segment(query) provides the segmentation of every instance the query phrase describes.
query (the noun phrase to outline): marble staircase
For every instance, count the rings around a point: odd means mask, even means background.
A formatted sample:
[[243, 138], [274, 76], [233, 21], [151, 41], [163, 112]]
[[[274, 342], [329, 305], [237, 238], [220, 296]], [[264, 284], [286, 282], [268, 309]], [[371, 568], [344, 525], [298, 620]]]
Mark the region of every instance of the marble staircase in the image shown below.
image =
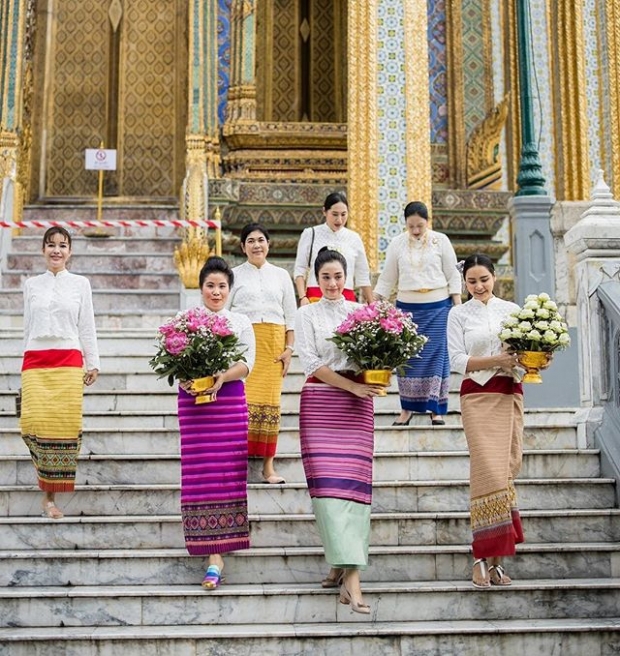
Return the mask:
[[467, 451], [458, 413], [458, 379], [453, 380], [447, 426], [432, 428], [427, 418], [415, 417], [408, 429], [390, 426], [399, 405], [395, 390], [376, 404], [376, 450], [370, 568], [363, 574], [365, 593], [373, 611], [370, 617], [357, 616], [317, 583], [327, 571], [312, 516], [299, 455], [298, 395], [303, 379], [297, 360], [285, 382], [278, 468], [288, 481], [283, 487], [260, 484], [259, 462], [250, 461], [249, 480], [252, 549], [228, 557], [225, 586], [207, 594], [200, 587], [202, 560], [186, 555], [180, 524], [178, 434], [174, 391], [149, 371], [156, 325], [179, 308], [179, 288], [170, 282], [174, 272], [170, 257], [172, 245], [136, 237], [99, 241], [75, 240], [73, 271], [97, 271], [92, 276], [103, 371], [96, 385], [85, 393], [84, 439], [76, 492], [58, 496], [67, 518], [55, 522], [39, 516], [40, 493], [13, 414], [14, 393], [18, 387], [21, 346], [21, 279], [39, 266], [34, 237], [16, 238], [3, 269], [0, 311], [0, 656], [144, 654], [201, 655], [385, 654], [458, 655], [514, 653], [617, 656], [620, 650], [620, 512], [615, 506], [615, 482], [601, 475], [599, 453], [580, 441], [570, 409], [538, 409], [526, 412], [524, 467], [517, 486], [527, 540], [508, 567], [516, 582], [509, 588], [477, 591], [470, 584]]

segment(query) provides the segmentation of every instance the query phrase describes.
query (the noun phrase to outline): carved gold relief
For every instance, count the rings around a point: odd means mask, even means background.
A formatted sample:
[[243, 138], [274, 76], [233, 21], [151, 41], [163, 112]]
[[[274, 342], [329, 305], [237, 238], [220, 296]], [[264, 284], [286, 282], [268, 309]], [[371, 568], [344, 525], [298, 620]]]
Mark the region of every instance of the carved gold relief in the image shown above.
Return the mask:
[[464, 111], [464, 81], [463, 66], [462, 21], [462, 0], [454, 0], [446, 4], [446, 22], [447, 44], [446, 50], [447, 62], [447, 76], [449, 92], [448, 115], [448, 139], [449, 147], [448, 156], [450, 176], [450, 182], [457, 188], [465, 188], [466, 180], [466, 172], [465, 168], [466, 156], [466, 141]]
[[[583, 33], [583, 4], [572, 0], [558, 0], [555, 4], [555, 11], [552, 19], [554, 27], [553, 41], [557, 56], [556, 61], [559, 75], [554, 77], [557, 82], [556, 92], [559, 96], [561, 108], [559, 119], [561, 156], [557, 157], [557, 173], [556, 177], [558, 198], [565, 200], [584, 200], [590, 196], [590, 174], [585, 66], [584, 56], [585, 48]], [[615, 79], [617, 75], [610, 75]]]
[[368, 0], [364, 2], [349, 2], [348, 9], [348, 152], [348, 193], [351, 212], [350, 222], [352, 227], [361, 234], [371, 269], [376, 270], [378, 265], [377, 220], [379, 206], [378, 201], [377, 69], [377, 0]]
[[207, 240], [205, 232], [200, 228], [191, 227], [186, 230], [182, 243], [174, 250], [174, 263], [185, 288], [190, 289], [199, 289], [199, 274], [202, 267], [207, 259], [212, 253]]
[[499, 153], [499, 144], [508, 113], [508, 94], [487, 116], [484, 121], [475, 128], [470, 137], [467, 144], [467, 184], [469, 188], [482, 189], [480, 188], [501, 189], [501, 181], [502, 165]]
[[[429, 111], [430, 103], [428, 57], [428, 48], [426, 38], [411, 39], [406, 37], [403, 41], [405, 49], [406, 119], [407, 132], [406, 151], [407, 179], [407, 197], [423, 201], [432, 212], [432, 164], [430, 134], [430, 116]], [[405, 24], [412, 35], [426, 35], [428, 31], [428, 12], [426, 0], [417, 0], [413, 2], [404, 2], [405, 12]]]
[[517, 46], [516, 7], [513, 0], [504, 0], [501, 5], [503, 31], [506, 35], [505, 40], [504, 71], [506, 82], [506, 88], [509, 92], [509, 107], [506, 134], [508, 187], [513, 191], [516, 187], [516, 180], [519, 169], [521, 150], [521, 139], [520, 135], [521, 127], [519, 76]]
[[611, 150], [611, 158], [613, 170], [613, 184], [616, 196], [620, 193], [620, 150], [618, 146], [620, 138], [620, 84], [617, 73], [620, 68], [620, 9], [616, 0], [606, 0], [605, 5], [606, 13], [603, 25], [606, 29], [609, 77], [608, 99], [610, 114], [608, 143]]

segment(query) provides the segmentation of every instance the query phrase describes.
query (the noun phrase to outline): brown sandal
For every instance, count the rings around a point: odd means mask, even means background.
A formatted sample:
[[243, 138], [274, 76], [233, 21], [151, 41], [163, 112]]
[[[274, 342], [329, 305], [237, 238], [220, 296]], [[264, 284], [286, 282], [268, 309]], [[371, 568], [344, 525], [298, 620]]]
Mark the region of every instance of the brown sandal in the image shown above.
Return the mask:
[[472, 583], [474, 587], [481, 589], [487, 589], [491, 587], [491, 583], [490, 578], [489, 569], [487, 566], [487, 562], [485, 558], [479, 558], [474, 561], [473, 567], [479, 566], [481, 574], [482, 574], [484, 583], [478, 583], [472, 579]]
[[490, 581], [491, 585], [500, 586], [509, 586], [512, 584], [512, 580], [505, 574], [505, 570], [502, 566], [498, 564], [489, 567], [489, 571]]

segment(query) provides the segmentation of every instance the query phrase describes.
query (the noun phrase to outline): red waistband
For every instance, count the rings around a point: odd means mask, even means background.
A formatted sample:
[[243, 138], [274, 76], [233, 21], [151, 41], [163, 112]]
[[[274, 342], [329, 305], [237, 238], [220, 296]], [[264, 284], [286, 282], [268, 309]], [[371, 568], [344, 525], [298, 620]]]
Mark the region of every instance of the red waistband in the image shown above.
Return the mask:
[[22, 371], [32, 369], [70, 367], [77, 367], [81, 368], [83, 365], [83, 356], [80, 350], [74, 349], [46, 349], [42, 350], [29, 350], [24, 353]]
[[[306, 290], [306, 295], [309, 300], [314, 299], [318, 300], [322, 297], [322, 293], [319, 287], [308, 287]], [[354, 290], [348, 289], [343, 289], [343, 295], [345, 299], [351, 301], [356, 302], [357, 300]]]
[[[357, 382], [363, 382], [361, 374], [357, 374], [352, 371], [337, 371], [338, 374], [350, 380]], [[328, 384], [314, 376], [309, 376], [306, 380], [307, 383], [317, 383]]]

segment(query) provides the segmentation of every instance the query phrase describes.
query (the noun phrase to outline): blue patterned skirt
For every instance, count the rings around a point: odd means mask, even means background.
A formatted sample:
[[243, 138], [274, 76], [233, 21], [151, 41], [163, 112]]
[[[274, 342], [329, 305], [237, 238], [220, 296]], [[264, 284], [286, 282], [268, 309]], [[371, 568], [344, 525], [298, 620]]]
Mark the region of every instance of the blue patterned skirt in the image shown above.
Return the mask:
[[403, 311], [412, 315], [413, 320], [418, 326], [418, 333], [426, 335], [429, 339], [419, 356], [411, 359], [399, 370], [397, 379], [402, 410], [424, 413], [429, 412], [439, 415], [446, 415], [448, 407], [450, 368], [447, 341], [447, 321], [452, 302], [450, 298], [438, 302], [409, 304], [397, 301], [396, 306]]

